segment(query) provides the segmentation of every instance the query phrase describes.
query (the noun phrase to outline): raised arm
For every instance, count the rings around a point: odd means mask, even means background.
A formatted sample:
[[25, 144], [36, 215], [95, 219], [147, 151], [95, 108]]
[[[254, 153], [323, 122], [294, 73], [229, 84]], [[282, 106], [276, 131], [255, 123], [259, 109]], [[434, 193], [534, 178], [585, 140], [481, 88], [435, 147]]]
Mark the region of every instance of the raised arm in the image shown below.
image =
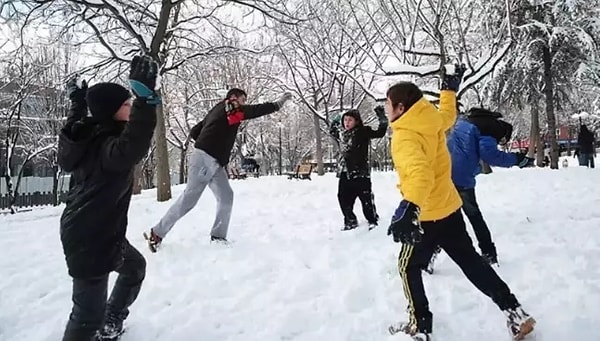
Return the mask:
[[103, 146], [102, 151], [102, 164], [105, 169], [115, 171], [129, 169], [139, 162], [145, 155], [150, 147], [153, 134], [156, 123], [156, 105], [148, 104], [136, 99], [133, 104], [130, 119], [122, 133], [118, 136], [110, 138]]
[[148, 56], [141, 57], [137, 56], [132, 60], [131, 66], [131, 70], [129, 79], [132, 90], [136, 97], [133, 104], [129, 120], [125, 128], [120, 135], [109, 139], [102, 147], [101, 154], [103, 167], [108, 170], [118, 171], [128, 169], [132, 167], [142, 159], [149, 149], [156, 122], [156, 106], [160, 104], [161, 100], [159, 96], [154, 91], [158, 69], [157, 64]]
[[263, 116], [277, 111], [281, 109], [286, 102], [291, 99], [291, 93], [285, 93], [275, 102], [269, 103], [265, 103], [253, 105], [243, 105], [239, 107], [244, 114], [244, 119], [251, 119]]
[[375, 131], [371, 127], [367, 127], [368, 129], [367, 130], [369, 138], [380, 138], [384, 137], [387, 131], [388, 125], [388, 120], [385, 114], [385, 110], [383, 106], [379, 106], [374, 109], [374, 110], [377, 116], [379, 122], [378, 127]]

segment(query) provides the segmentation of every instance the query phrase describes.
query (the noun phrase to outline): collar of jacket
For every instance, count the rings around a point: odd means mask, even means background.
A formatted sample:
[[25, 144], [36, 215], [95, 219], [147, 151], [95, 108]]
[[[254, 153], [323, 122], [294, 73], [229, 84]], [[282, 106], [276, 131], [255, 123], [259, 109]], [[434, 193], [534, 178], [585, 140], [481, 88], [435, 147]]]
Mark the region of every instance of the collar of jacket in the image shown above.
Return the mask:
[[391, 127], [393, 131], [404, 130], [410, 130], [424, 135], [437, 134], [442, 125], [442, 119], [436, 107], [430, 102], [423, 97], [412, 106], [401, 116], [391, 123]]

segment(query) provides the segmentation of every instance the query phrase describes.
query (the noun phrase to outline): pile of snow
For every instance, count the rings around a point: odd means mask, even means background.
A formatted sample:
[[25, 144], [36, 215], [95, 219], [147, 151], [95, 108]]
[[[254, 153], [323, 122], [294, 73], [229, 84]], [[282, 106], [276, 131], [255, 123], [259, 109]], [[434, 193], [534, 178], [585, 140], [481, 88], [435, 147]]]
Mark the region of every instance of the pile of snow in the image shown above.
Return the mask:
[[[342, 221], [336, 199], [337, 179], [331, 174], [308, 181], [287, 180], [281, 177], [266, 177], [232, 182], [236, 197], [229, 238], [234, 242], [229, 246], [210, 244], [208, 233], [214, 217], [214, 197], [208, 191], [193, 211], [178, 223], [157, 255], [148, 252], [141, 234], [159, 219], [172, 202], [156, 203], [153, 190], [133, 199], [128, 238], [148, 258], [147, 277], [137, 302], [133, 305], [123, 341], [184, 340], [222, 341], [319, 340], [410, 340], [404, 335], [389, 336], [386, 331], [389, 324], [405, 318], [406, 302], [396, 267], [399, 248], [385, 233], [389, 219], [400, 198], [396, 185], [397, 175], [390, 173], [373, 173], [374, 189], [382, 226], [369, 233], [365, 221], [356, 231], [344, 232], [339, 231]], [[600, 231], [600, 196], [596, 192], [600, 171], [573, 166], [566, 169], [495, 169], [493, 174], [480, 176], [477, 194], [499, 251], [500, 272], [528, 311], [538, 320], [538, 341], [597, 340], [600, 317]], [[60, 206], [0, 217], [0, 341], [60, 340], [70, 308], [70, 279], [67, 274], [59, 239]], [[434, 330], [439, 340], [452, 341], [508, 340], [504, 317], [487, 297], [477, 292], [444, 253], [438, 259], [435, 275], [424, 276], [434, 318]], [[173, 192], [177, 195], [184, 189], [178, 185]]]

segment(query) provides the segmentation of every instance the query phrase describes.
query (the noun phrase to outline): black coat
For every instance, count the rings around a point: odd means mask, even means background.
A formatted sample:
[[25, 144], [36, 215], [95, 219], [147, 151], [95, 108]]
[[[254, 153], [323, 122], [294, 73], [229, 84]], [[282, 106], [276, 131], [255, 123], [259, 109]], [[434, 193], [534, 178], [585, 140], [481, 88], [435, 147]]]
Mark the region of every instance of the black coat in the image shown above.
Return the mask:
[[61, 217], [60, 226], [61, 240], [69, 272], [72, 277], [85, 278], [107, 274], [117, 268], [122, 262], [126, 239], [127, 215], [133, 188], [133, 173], [135, 165], [143, 158], [149, 149], [156, 121], [156, 107], [134, 100], [129, 123], [112, 122], [104, 124], [84, 123], [78, 122], [73, 125], [68, 122], [59, 135], [58, 160], [63, 170], [72, 173], [73, 183], [66, 200], [66, 207]]
[[377, 130], [373, 130], [371, 127], [363, 125], [362, 120], [359, 120], [357, 126], [350, 130], [345, 130], [340, 133], [337, 127], [333, 125], [330, 131], [331, 135], [339, 141], [340, 147], [340, 155], [338, 163], [338, 176], [346, 176], [351, 179], [370, 176], [370, 168], [368, 162], [368, 151], [371, 138], [381, 138], [385, 136], [388, 125], [387, 120], [380, 120]]
[[216, 159], [221, 166], [226, 166], [229, 162], [230, 157], [235, 141], [239, 126], [242, 121], [259, 117], [272, 113], [280, 109], [277, 103], [266, 103], [254, 105], [242, 105], [239, 111], [228, 115], [225, 110], [225, 102], [221, 101], [214, 107], [209, 112], [204, 119], [193, 127], [190, 132], [190, 136], [195, 142], [195, 148], [202, 150]]
[[579, 153], [584, 154], [593, 154], [595, 150], [594, 145], [595, 139], [594, 135], [585, 125], [581, 125], [579, 134], [578, 139]]

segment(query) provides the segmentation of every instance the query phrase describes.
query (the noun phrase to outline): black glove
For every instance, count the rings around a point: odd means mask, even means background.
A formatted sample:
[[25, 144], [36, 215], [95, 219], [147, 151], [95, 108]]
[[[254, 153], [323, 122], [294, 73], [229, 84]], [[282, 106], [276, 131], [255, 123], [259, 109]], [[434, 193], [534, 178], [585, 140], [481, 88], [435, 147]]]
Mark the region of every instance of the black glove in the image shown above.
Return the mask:
[[526, 157], [528, 156], [524, 153], [517, 152], [515, 153], [514, 153], [517, 159], [517, 161], [516, 165], [520, 168], [528, 167], [534, 164], [534, 158]]
[[79, 75], [76, 75], [68, 81], [66, 85], [66, 92], [69, 99], [71, 103], [69, 114], [69, 119], [72, 121], [76, 121], [86, 116], [87, 114], [87, 107], [86, 96], [88, 85], [85, 80], [80, 80]]
[[80, 80], [79, 75], [76, 75], [68, 81], [66, 85], [67, 94], [69, 99], [73, 102], [80, 103], [85, 103], [86, 101], [85, 97], [87, 92], [88, 86], [86, 80]]
[[455, 64], [453, 65], [444, 65], [442, 68], [442, 81], [441, 90], [451, 90], [457, 92], [462, 81], [463, 76], [466, 70], [465, 64], [458, 65], [460, 64]]
[[387, 233], [388, 235], [392, 234], [395, 243], [400, 242], [413, 245], [421, 241], [421, 237], [424, 232], [420, 224], [419, 217], [420, 211], [419, 207], [412, 203], [405, 200], [402, 200], [393, 217]]
[[132, 59], [129, 80], [130, 86], [137, 99], [149, 104], [156, 105], [161, 104], [161, 98], [155, 92], [156, 80], [158, 72], [158, 64], [149, 56], [145, 55], [143, 56], [136, 56]]
[[387, 119], [384, 107], [382, 106], [378, 106], [374, 108], [376, 115], [380, 121], [387, 121]]

